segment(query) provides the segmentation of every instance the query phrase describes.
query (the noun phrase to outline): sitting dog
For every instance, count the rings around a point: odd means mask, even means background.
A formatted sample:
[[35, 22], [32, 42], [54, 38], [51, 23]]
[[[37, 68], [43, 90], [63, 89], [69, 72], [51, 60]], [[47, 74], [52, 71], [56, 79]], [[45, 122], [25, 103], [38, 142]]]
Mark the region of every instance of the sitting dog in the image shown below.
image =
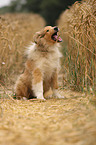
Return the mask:
[[25, 70], [23, 74], [21, 74], [16, 82], [15, 86], [15, 90], [16, 96], [21, 98], [25, 97], [28, 99], [32, 98], [34, 96], [38, 99], [43, 99], [44, 101], [44, 93], [46, 93], [52, 87], [53, 95], [59, 98], [63, 98], [62, 97], [58, 92], [57, 90], [58, 88], [58, 73], [60, 69], [60, 59], [62, 56], [61, 52], [60, 54], [58, 47], [59, 49], [60, 45], [59, 42], [62, 42], [62, 39], [58, 35], [59, 28], [57, 26], [53, 27], [49, 26], [46, 26], [44, 29], [39, 32], [36, 33], [34, 37], [34, 43], [31, 44], [28, 48], [26, 52], [27, 56], [27, 60], [25, 64]]

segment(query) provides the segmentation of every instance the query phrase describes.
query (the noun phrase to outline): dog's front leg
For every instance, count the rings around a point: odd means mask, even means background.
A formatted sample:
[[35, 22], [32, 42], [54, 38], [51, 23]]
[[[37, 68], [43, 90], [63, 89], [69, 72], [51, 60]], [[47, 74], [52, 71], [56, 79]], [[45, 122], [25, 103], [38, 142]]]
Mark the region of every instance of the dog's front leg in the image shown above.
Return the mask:
[[39, 68], [38, 68], [34, 70], [32, 74], [32, 89], [34, 93], [37, 98], [37, 99], [41, 99], [45, 100], [43, 96], [43, 77], [41, 72]]

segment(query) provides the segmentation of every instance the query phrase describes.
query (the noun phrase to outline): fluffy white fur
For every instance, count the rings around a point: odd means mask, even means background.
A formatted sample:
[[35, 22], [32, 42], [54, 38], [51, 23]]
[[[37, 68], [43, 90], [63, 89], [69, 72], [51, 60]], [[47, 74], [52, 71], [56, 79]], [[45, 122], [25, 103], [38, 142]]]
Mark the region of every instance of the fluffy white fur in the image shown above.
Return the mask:
[[48, 48], [48, 53], [44, 52], [41, 53], [41, 51], [38, 51], [38, 48], [36, 44], [34, 43], [32, 43], [32, 45], [28, 47], [27, 51], [26, 52], [26, 53], [28, 57], [28, 59], [33, 60], [35, 63], [37, 69], [38, 67], [41, 71], [44, 78], [49, 79], [52, 75], [52, 74], [57, 67], [58, 72], [59, 71], [61, 66], [60, 65], [60, 59], [62, 56], [62, 55], [59, 50], [60, 45], [57, 43], [52, 46]]
[[33, 84], [33, 88], [32, 88], [34, 91], [34, 93], [38, 100], [39, 99], [44, 99], [43, 94], [43, 82], [41, 80], [41, 82], [34, 85]]

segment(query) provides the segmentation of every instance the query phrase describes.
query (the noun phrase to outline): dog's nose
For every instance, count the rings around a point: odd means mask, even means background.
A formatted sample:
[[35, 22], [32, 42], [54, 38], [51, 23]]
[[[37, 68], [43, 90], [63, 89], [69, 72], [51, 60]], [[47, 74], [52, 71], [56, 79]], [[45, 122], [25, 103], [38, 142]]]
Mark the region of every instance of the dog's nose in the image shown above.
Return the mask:
[[55, 25], [54, 30], [58, 32], [59, 30], [57, 26], [56, 27]]

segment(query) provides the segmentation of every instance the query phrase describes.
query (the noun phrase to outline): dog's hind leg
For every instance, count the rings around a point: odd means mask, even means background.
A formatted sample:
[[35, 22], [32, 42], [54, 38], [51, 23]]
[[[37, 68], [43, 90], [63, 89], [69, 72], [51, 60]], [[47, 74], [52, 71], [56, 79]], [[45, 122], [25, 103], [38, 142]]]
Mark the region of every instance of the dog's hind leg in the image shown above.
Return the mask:
[[27, 97], [27, 88], [23, 83], [21, 80], [18, 80], [16, 83], [15, 88], [16, 98], [18, 99], [22, 99], [24, 97], [28, 98]]
[[[28, 84], [26, 81], [26, 77], [25, 79], [24, 74], [20, 75], [20, 76], [17, 81], [15, 85], [15, 89], [14, 87], [15, 91], [17, 100], [18, 99], [22, 99], [23, 97], [27, 97], [25, 98], [29, 99], [29, 96], [31, 91], [29, 91]], [[31, 87], [30, 86], [30, 88], [31, 88]]]
[[59, 86], [58, 88], [58, 75], [57, 70], [56, 70], [53, 75], [52, 78], [52, 84], [51, 84], [53, 92], [54, 97], [59, 98], [64, 98], [64, 96], [62, 96], [58, 90]]
[[51, 89], [51, 79], [47, 80], [46, 81], [46, 77], [43, 83], [44, 91], [44, 97], [47, 98], [52, 98], [52, 95], [53, 93]]

